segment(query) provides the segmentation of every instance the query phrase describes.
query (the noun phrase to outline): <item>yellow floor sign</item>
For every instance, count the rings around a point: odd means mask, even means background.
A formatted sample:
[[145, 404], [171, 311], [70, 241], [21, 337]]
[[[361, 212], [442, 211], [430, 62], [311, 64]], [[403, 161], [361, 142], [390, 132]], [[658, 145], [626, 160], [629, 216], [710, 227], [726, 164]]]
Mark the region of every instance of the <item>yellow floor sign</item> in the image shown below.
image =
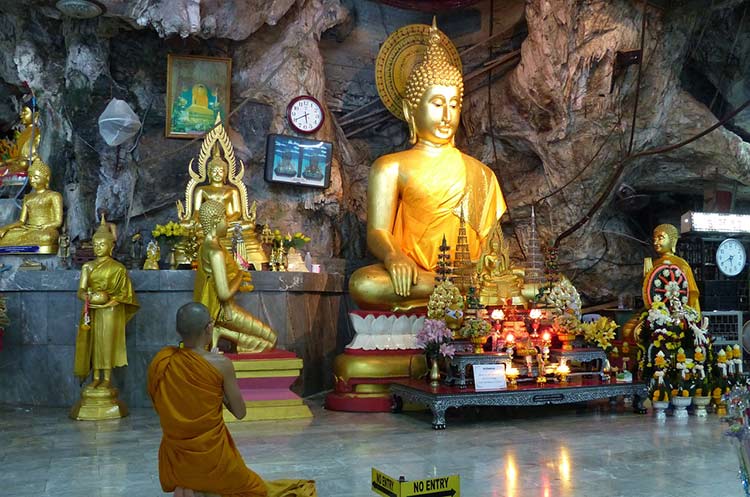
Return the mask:
[[376, 493], [384, 497], [460, 497], [460, 480], [458, 475], [431, 478], [421, 480], [407, 481], [402, 477], [396, 480], [372, 467], [372, 490]]

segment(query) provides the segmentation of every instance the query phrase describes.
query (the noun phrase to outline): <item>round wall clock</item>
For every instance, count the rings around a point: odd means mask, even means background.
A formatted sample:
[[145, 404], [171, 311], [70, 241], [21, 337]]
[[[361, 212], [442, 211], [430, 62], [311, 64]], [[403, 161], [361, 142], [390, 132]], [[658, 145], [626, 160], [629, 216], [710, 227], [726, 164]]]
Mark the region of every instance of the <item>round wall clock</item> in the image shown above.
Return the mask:
[[735, 276], [742, 272], [745, 266], [746, 260], [746, 252], [742, 242], [736, 239], [728, 238], [721, 243], [718, 248], [716, 254], [716, 263], [720, 271], [727, 276]]
[[287, 117], [292, 128], [297, 132], [308, 134], [316, 132], [322, 126], [324, 119], [323, 107], [313, 96], [303, 95], [295, 98], [290, 102], [287, 108]]

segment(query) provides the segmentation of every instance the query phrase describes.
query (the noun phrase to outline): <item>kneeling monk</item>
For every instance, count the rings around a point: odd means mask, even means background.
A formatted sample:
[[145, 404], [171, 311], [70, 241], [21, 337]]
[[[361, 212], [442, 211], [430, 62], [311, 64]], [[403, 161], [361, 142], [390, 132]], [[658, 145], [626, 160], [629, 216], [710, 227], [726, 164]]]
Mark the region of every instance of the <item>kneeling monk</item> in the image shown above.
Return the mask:
[[177, 330], [184, 343], [184, 348], [166, 347], [155, 356], [148, 369], [148, 390], [161, 422], [163, 436], [159, 452], [159, 470], [161, 486], [165, 492], [175, 491], [175, 495], [196, 495], [200, 492], [230, 497], [316, 497], [314, 481], [282, 480], [267, 483], [246, 466], [223, 420], [222, 403], [239, 419], [245, 418], [246, 410], [231, 361], [221, 355], [206, 351], [206, 347], [211, 343], [213, 322], [206, 307], [199, 303], [191, 303], [183, 306], [177, 312]]

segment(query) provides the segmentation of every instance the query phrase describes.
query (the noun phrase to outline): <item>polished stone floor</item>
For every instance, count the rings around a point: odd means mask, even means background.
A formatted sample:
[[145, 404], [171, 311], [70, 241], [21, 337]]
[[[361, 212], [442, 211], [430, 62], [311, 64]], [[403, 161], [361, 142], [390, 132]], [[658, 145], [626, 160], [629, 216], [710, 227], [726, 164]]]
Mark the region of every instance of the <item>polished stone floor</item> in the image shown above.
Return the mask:
[[[706, 419], [689, 418], [686, 423], [672, 418], [661, 424], [649, 415], [639, 416], [621, 408], [611, 411], [606, 403], [579, 409], [569, 407], [531, 410], [492, 409], [449, 411], [446, 431], [432, 431], [428, 413], [380, 414], [367, 415], [324, 411], [320, 397], [308, 399], [315, 416], [313, 420], [232, 424], [230, 429], [249, 466], [268, 479], [291, 477], [317, 480], [319, 497], [361, 497], [377, 495], [370, 490], [371, 466], [397, 478], [401, 474], [408, 480], [459, 474], [463, 497], [619, 497], [659, 496], [724, 497], [743, 495], [737, 476], [737, 460], [733, 446], [722, 434], [724, 427], [714, 415]], [[64, 409], [4, 407], [0, 407], [0, 495], [18, 497], [98, 497], [121, 496], [156, 497], [163, 495], [158, 482], [157, 455], [160, 433], [157, 417], [150, 409], [136, 409], [126, 419], [98, 423], [70, 421]]]

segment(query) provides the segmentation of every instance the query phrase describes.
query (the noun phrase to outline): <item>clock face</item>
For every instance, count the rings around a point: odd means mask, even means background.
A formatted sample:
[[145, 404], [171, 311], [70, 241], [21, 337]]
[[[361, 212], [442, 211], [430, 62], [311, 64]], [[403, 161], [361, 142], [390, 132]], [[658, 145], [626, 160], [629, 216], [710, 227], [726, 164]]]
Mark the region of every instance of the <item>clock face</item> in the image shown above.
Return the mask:
[[323, 109], [320, 103], [314, 98], [310, 96], [299, 96], [292, 100], [288, 106], [287, 111], [287, 116], [291, 125], [297, 132], [309, 134], [315, 132], [322, 126], [324, 119]]
[[723, 241], [719, 246], [716, 253], [716, 262], [720, 271], [727, 276], [735, 276], [742, 272], [745, 266], [746, 260], [746, 252], [744, 247], [740, 241], [735, 239], [730, 238]]

